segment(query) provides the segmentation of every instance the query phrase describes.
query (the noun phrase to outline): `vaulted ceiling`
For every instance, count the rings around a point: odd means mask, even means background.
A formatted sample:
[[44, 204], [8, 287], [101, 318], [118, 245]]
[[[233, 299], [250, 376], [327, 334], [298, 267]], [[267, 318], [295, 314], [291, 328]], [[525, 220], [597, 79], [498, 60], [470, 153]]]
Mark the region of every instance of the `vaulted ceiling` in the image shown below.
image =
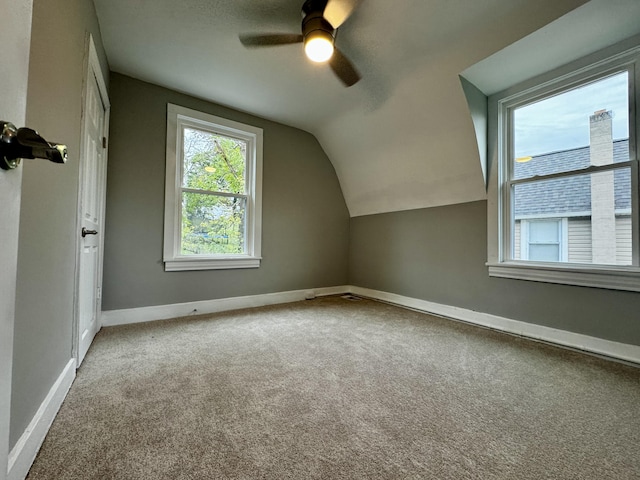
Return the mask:
[[[351, 215], [355, 216], [485, 199], [485, 184], [471, 118], [458, 75], [467, 70], [486, 94], [517, 79], [528, 69], [534, 74], [543, 72], [545, 57], [532, 46], [518, 54], [522, 68], [509, 67], [509, 57], [495, 63], [504, 49], [568, 13], [560, 22], [587, 11], [585, 29], [597, 29], [600, 14], [625, 20], [638, 0], [489, 0], [363, 0], [357, 10], [338, 30], [337, 45], [352, 60], [364, 79], [346, 89], [326, 65], [313, 64], [305, 58], [300, 44], [248, 50], [237, 40], [240, 33], [300, 32], [302, 0], [94, 0], [111, 70], [309, 131], [316, 136], [336, 169]], [[557, 40], [577, 33], [555, 28]], [[572, 59], [560, 55], [559, 64]], [[637, 27], [628, 25], [623, 35]]]

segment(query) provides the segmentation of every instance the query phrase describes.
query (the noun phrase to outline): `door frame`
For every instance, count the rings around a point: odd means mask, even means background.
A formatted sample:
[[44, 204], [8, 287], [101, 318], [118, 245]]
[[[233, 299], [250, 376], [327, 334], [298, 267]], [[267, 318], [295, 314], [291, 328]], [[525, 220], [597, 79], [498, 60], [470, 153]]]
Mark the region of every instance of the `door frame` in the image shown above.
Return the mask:
[[103, 152], [104, 158], [103, 166], [104, 170], [100, 176], [101, 182], [96, 186], [101, 190], [100, 201], [100, 220], [103, 230], [98, 237], [99, 247], [97, 277], [97, 285], [96, 318], [98, 331], [101, 327], [101, 309], [104, 242], [104, 229], [106, 194], [106, 171], [108, 156], [108, 140], [110, 109], [110, 104], [105, 79], [92, 35], [88, 33], [86, 42], [85, 69], [83, 81], [81, 127], [81, 140], [79, 160], [79, 174], [75, 236], [76, 255], [74, 291], [74, 313], [72, 337], [72, 356], [76, 361], [76, 368], [79, 368], [81, 361], [79, 354], [80, 336], [79, 299], [81, 248], [81, 241], [79, 237], [82, 225], [82, 203], [84, 183], [84, 164], [87, 146], [85, 140], [85, 117], [87, 109], [88, 95], [88, 87], [91, 77], [95, 76], [104, 108], [103, 128], [102, 135], [106, 141]]

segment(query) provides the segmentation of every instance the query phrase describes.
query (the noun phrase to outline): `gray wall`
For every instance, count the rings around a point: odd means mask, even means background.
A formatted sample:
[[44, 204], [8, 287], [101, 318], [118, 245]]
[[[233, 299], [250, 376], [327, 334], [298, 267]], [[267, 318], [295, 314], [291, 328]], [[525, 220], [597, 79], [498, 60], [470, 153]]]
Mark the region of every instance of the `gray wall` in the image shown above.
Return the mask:
[[481, 165], [485, 186], [487, 181], [487, 143], [488, 121], [488, 99], [480, 90], [462, 76], [459, 76], [461, 86], [465, 96], [469, 110], [470, 115], [474, 126], [475, 136], [478, 148], [478, 156]]
[[489, 277], [485, 263], [487, 256], [487, 204], [483, 201], [464, 204], [351, 218], [349, 270], [350, 284], [477, 311], [493, 314], [513, 319], [640, 346], [640, 294], [636, 293], [560, 285]]
[[74, 283], [77, 239], [76, 228], [82, 93], [85, 64], [85, 43], [88, 31], [92, 32], [104, 70], [107, 64], [92, 0], [34, 0], [33, 5], [33, 18], [27, 103], [26, 124], [40, 132], [46, 139], [67, 144], [69, 149], [69, 162], [65, 165], [56, 165], [40, 160], [24, 160], [20, 223], [12, 388], [10, 441], [12, 447], [19, 438], [71, 357], [74, 299]]
[[[346, 284], [349, 225], [349, 216], [333, 166], [314, 137], [306, 132], [262, 119], [114, 73], [111, 77], [110, 99], [112, 104], [107, 189], [105, 252], [103, 289], [103, 310], [111, 310], [339, 285]], [[162, 261], [166, 129], [166, 103], [172, 103], [256, 126], [264, 129], [262, 264], [258, 269], [218, 270], [183, 272], [165, 272]]]

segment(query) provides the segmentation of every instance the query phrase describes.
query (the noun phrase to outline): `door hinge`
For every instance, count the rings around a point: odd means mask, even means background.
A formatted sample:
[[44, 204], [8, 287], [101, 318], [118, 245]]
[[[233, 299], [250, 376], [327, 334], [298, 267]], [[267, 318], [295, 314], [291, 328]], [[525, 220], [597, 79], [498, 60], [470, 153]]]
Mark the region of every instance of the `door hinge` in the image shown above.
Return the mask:
[[102, 148], [105, 149], [107, 148], [107, 141], [106, 137], [103, 136], [102, 139]]

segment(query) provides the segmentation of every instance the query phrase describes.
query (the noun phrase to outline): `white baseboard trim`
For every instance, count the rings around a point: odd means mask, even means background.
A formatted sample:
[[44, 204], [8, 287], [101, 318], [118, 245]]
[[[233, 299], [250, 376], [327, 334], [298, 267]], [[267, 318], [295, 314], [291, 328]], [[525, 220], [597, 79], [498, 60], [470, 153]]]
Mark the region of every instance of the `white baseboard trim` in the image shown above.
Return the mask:
[[347, 288], [352, 294], [382, 301], [424, 312], [485, 327], [492, 329], [570, 348], [634, 363], [640, 365], [640, 346], [621, 343], [525, 322], [510, 319], [494, 315], [409, 297], [360, 287], [351, 286]]
[[76, 360], [71, 358], [52, 387], [28, 426], [11, 451], [8, 460], [8, 480], [24, 480], [28, 473], [56, 415], [63, 402], [76, 375]]
[[207, 314], [233, 310], [301, 301], [307, 298], [312, 297], [343, 294], [349, 292], [349, 287], [345, 286], [329, 287], [245, 296], [193, 302], [145, 307], [117, 310], [103, 311], [101, 315], [101, 325], [106, 327], [119, 325], [139, 323], [156, 320], [168, 319], [193, 315]]
[[346, 285], [340, 286], [302, 290], [175, 304], [106, 311], [102, 312], [101, 320], [102, 326], [113, 326], [196, 315], [300, 301], [311, 295], [316, 296], [336, 295], [348, 293], [386, 302], [427, 313], [553, 344], [634, 363], [640, 364], [640, 346], [630, 345], [548, 327], [515, 320], [490, 314], [376, 290], [355, 286]]

